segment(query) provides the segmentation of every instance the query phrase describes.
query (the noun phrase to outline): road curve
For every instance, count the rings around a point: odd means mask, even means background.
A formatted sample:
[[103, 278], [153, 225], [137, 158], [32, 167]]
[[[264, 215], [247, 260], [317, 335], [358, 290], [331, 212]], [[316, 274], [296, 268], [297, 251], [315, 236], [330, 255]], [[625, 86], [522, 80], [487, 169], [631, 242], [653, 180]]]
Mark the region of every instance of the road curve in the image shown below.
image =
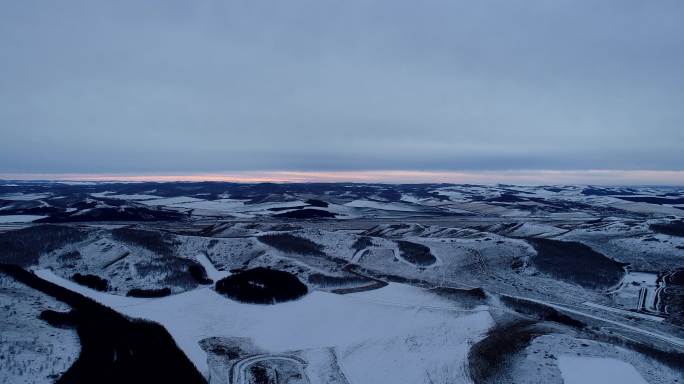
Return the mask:
[[293, 363], [299, 365], [307, 384], [309, 381], [305, 374], [304, 369], [308, 363], [303, 359], [292, 355], [264, 354], [250, 356], [236, 362], [231, 368], [230, 375], [230, 380], [231, 384], [248, 384], [246, 372], [249, 367], [259, 362], [271, 360], [279, 360], [288, 361]]

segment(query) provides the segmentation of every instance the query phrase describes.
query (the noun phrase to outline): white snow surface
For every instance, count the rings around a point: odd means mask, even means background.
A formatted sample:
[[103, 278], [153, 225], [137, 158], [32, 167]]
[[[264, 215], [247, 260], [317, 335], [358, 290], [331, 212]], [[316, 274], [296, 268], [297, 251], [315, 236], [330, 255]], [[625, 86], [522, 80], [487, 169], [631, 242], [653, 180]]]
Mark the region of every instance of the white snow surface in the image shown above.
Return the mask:
[[44, 193], [30, 193], [26, 194], [22, 193], [18, 193], [15, 194], [0, 195], [0, 199], [4, 200], [15, 201], [27, 201], [43, 199], [51, 196], [50, 194]]
[[363, 208], [369, 208], [382, 210], [395, 211], [405, 211], [409, 212], [416, 211], [416, 209], [412, 207], [405, 204], [395, 203], [388, 203], [373, 201], [369, 200], [357, 199], [343, 205], [350, 207]]
[[59, 277], [49, 270], [39, 270], [35, 273], [42, 278], [92, 298], [101, 303], [129, 316], [152, 320], [165, 326], [180, 347], [204, 375], [208, 374], [207, 356], [197, 343], [202, 339], [214, 336], [251, 338], [260, 348], [277, 353], [311, 348], [334, 347], [337, 352], [340, 366], [351, 381], [356, 384], [385, 382], [408, 383], [424, 382], [428, 371], [431, 379], [441, 382], [469, 382], [464, 369], [469, 345], [481, 337], [494, 322], [486, 307], [469, 310], [464, 310], [419, 288], [398, 284], [391, 284], [378, 290], [345, 295], [314, 291], [298, 300], [274, 305], [243, 304], [229, 299], [208, 288], [202, 288], [176, 295], [155, 299], [143, 299], [117, 296], [95, 291]]
[[275, 208], [287, 208], [307, 205], [302, 200], [279, 202], [269, 202], [257, 204], [245, 204], [245, 200], [238, 200], [229, 198], [214, 200], [206, 200], [193, 197], [180, 196], [180, 197], [161, 198], [150, 200], [143, 200], [138, 202], [151, 206], [165, 206], [171, 208], [175, 208], [192, 209], [196, 215], [213, 215], [228, 214], [233, 216], [251, 218], [257, 215], [268, 215], [274, 213], [268, 209]]
[[208, 277], [209, 278], [216, 282], [230, 275], [230, 272], [223, 271], [217, 270], [209, 258], [203, 253], [199, 253], [196, 257], [197, 261], [202, 265], [206, 272]]
[[0, 223], [23, 223], [32, 222], [46, 217], [48, 216], [34, 215], [0, 215]]
[[202, 201], [206, 201], [201, 199], [191, 197], [179, 196], [181, 197], [157, 198], [159, 199], [147, 200], [141, 201], [142, 204], [153, 206], [160, 206], [175, 205], [184, 203], [188, 203]]
[[611, 358], [580, 357], [569, 355], [562, 355], [558, 357], [558, 365], [561, 371], [565, 384], [605, 384], [609, 383], [632, 384], [648, 384], [632, 365], [623, 361]]
[[231, 213], [240, 208], [244, 206], [244, 202], [240, 200], [224, 199], [211, 201], [207, 200], [198, 200], [189, 202], [185, 202], [173, 204], [173, 207], [178, 207], [182, 208], [195, 209], [214, 211], [221, 213]]
[[160, 196], [145, 194], [111, 194], [111, 192], [99, 192], [89, 194], [94, 197], [107, 198], [117, 199], [124, 200], [133, 200], [131, 201], [143, 200], [159, 199], [163, 198]]

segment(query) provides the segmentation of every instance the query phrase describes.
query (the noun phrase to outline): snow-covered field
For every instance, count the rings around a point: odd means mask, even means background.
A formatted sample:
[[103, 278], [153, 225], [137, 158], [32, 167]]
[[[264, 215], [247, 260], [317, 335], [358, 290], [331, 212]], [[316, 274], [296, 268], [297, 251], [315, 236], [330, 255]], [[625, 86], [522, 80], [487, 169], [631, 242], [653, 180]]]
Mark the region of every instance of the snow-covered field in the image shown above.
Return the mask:
[[162, 197], [153, 195], [145, 194], [118, 194], [111, 192], [104, 192], [92, 193], [91, 196], [96, 197], [115, 199], [128, 200], [146, 200], [159, 199]]
[[408, 383], [425, 382], [427, 373], [436, 382], [467, 382], [467, 376], [463, 369], [469, 345], [483, 335], [493, 322], [486, 308], [464, 310], [419, 288], [394, 283], [378, 290], [347, 295], [338, 295], [315, 291], [299, 300], [275, 305], [260, 305], [244, 304], [225, 298], [207, 287], [160, 299], [137, 299], [115, 296], [91, 290], [61, 278], [48, 270], [38, 270], [37, 275], [71, 290], [79, 292], [127, 315], [159, 322], [167, 328], [181, 348], [204, 374], [208, 373], [207, 356], [198, 344], [200, 340], [215, 336], [251, 338], [257, 346], [273, 353], [314, 348], [334, 347], [337, 352], [340, 365], [351, 383], [376, 383], [381, 382]]
[[649, 384], [640, 375], [632, 365], [622, 361], [610, 358], [581, 357], [568, 355], [562, 355], [558, 357], [558, 362], [565, 384], [604, 384], [609, 383], [632, 384]]
[[32, 222], [46, 217], [48, 216], [34, 215], [0, 215], [0, 223], [25, 223]]
[[13, 201], [29, 201], [42, 199], [46, 198], [50, 196], [50, 194], [44, 193], [14, 193], [10, 194], [0, 195], [0, 199], [4, 200]]
[[406, 211], [411, 212], [416, 210], [415, 208], [405, 204], [379, 202], [367, 200], [355, 200], [345, 204], [346, 206], [360, 208], [369, 208], [381, 210], [396, 211]]

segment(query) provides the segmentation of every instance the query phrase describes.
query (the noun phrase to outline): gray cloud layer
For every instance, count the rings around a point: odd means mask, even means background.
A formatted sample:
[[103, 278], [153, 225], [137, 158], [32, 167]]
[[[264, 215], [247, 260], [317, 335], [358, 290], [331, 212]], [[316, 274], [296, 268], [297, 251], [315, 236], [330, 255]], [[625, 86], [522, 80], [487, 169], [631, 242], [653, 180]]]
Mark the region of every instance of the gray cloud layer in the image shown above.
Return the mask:
[[30, 1], [2, 2], [0, 11], [0, 172], [174, 172], [272, 169], [329, 170], [342, 169], [684, 169], [684, 1], [647, 2], [632, 0], [594, 1], [345, 1], [115, 1]]

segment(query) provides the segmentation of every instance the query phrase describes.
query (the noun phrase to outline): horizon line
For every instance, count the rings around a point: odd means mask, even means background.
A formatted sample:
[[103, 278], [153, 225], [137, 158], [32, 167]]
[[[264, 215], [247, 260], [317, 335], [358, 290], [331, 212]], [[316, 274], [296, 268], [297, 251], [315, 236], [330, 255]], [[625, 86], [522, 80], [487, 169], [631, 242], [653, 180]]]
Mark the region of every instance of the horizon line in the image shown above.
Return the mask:
[[396, 170], [323, 171], [248, 171], [177, 173], [172, 172], [126, 173], [0, 173], [0, 179], [9, 181], [102, 182], [223, 182], [248, 183], [323, 183], [327, 182], [344, 183], [384, 183], [391, 184], [414, 183], [477, 184], [485, 185], [500, 184], [539, 185], [557, 184], [574, 185], [642, 185], [684, 186], [684, 170], [600, 170], [510, 170], [450, 171]]

